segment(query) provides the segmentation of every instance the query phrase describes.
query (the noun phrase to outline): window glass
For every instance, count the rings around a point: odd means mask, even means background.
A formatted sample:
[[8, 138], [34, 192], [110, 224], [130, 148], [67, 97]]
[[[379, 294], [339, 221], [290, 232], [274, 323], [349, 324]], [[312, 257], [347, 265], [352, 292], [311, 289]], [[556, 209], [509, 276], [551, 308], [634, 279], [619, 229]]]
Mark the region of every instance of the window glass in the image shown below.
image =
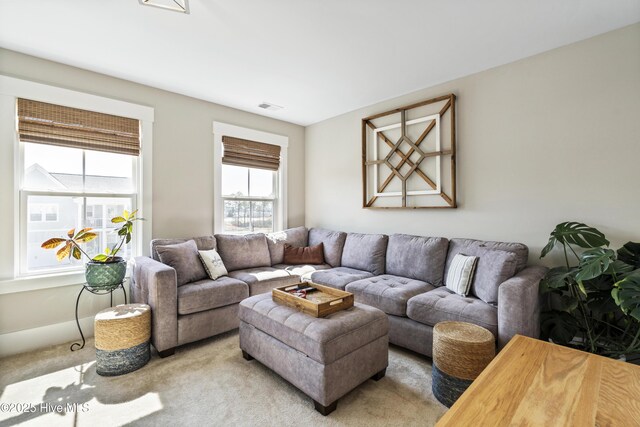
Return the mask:
[[228, 200], [224, 200], [224, 231], [229, 232], [236, 233], [251, 232], [250, 213], [250, 201]]
[[251, 204], [253, 231], [258, 232], [269, 233], [273, 231], [273, 201], [252, 201]]
[[249, 196], [249, 180], [248, 169], [249, 168], [229, 165], [222, 165], [222, 175], [221, 180], [222, 196], [243, 197]]
[[129, 193], [133, 191], [133, 157], [128, 155], [97, 151], [85, 150], [85, 191], [92, 192]]
[[82, 181], [82, 150], [34, 143], [24, 143], [24, 188], [40, 190], [67, 191], [75, 191], [82, 190], [83, 186]]
[[275, 172], [273, 171], [261, 169], [250, 169], [250, 178], [249, 195], [252, 197], [274, 197], [274, 176]]
[[[46, 250], [41, 248], [41, 244], [46, 240], [53, 237], [65, 237], [69, 229], [80, 227], [83, 198], [79, 197], [48, 196], [27, 196], [27, 206], [30, 221], [26, 224], [26, 254], [27, 258], [26, 263], [29, 271], [64, 267], [68, 267], [74, 264], [81, 265], [81, 261], [73, 260], [65, 260], [59, 263], [56, 258], [56, 250]], [[44, 221], [47, 209], [56, 209], [56, 221]], [[39, 221], [33, 221], [35, 215], [39, 217]]]

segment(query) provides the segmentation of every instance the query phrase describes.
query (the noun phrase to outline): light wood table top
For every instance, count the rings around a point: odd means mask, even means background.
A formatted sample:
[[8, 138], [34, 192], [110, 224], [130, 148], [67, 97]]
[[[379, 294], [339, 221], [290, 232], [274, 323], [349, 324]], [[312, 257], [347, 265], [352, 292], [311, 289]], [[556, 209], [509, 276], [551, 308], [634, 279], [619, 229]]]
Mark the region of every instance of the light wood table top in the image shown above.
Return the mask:
[[640, 426], [640, 367], [631, 364], [525, 337], [516, 335], [437, 423], [437, 427], [452, 426], [573, 426]]

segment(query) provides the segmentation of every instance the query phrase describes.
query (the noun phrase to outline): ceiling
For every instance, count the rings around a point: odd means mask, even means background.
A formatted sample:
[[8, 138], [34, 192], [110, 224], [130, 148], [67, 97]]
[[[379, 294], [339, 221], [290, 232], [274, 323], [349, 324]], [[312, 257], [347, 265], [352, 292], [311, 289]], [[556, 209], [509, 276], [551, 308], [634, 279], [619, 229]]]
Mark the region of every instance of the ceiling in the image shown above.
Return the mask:
[[[640, 21], [640, 0], [394, 0], [190, 0], [190, 15], [140, 5], [137, 0], [0, 0], [0, 46], [40, 57], [302, 125], [308, 125], [383, 100], [513, 61]], [[278, 111], [266, 111], [256, 106], [264, 100], [285, 107]]]

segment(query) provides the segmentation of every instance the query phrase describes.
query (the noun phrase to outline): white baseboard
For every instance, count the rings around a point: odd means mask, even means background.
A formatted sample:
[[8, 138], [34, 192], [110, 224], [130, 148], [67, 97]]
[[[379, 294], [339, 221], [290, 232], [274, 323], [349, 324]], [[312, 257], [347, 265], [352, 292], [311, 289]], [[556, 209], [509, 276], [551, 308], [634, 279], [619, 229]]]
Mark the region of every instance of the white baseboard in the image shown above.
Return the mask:
[[[80, 335], [75, 320], [65, 322], [4, 334], [0, 334], [0, 357], [12, 355], [73, 341], [76, 340], [81, 342]], [[93, 336], [94, 332], [94, 316], [79, 319], [82, 330], [86, 339]]]

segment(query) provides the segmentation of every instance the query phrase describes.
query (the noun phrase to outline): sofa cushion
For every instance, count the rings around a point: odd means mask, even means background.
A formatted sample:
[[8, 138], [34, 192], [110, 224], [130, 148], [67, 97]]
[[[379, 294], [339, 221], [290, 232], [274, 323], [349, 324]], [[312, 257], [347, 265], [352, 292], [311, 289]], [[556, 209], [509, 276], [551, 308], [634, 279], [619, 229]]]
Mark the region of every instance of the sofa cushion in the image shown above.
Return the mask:
[[[374, 276], [370, 272], [344, 267], [337, 267], [326, 270], [313, 272], [310, 276], [311, 281], [315, 283], [328, 286], [339, 289], [344, 290], [346, 285], [352, 282]], [[305, 276], [306, 279], [309, 276]]]
[[447, 255], [448, 239], [437, 237], [425, 237], [402, 234], [392, 234], [389, 238], [386, 256], [386, 273], [427, 282], [435, 286], [439, 286], [443, 284], [444, 267]]
[[346, 237], [341, 260], [341, 266], [348, 267], [360, 270], [368, 271], [375, 275], [385, 274], [385, 260], [388, 240], [388, 236], [380, 234], [370, 234], [348, 233]]
[[228, 273], [220, 256], [214, 248], [210, 250], [199, 250], [199, 256], [204, 267], [210, 279], [215, 280], [222, 276], [226, 276]]
[[425, 282], [398, 276], [390, 275], [386, 274], [352, 282], [346, 285], [345, 290], [354, 294], [356, 301], [371, 306], [378, 308], [388, 314], [399, 316], [406, 316], [407, 301], [414, 296], [428, 291], [434, 289], [433, 286]]
[[274, 302], [270, 295], [265, 294], [248, 298], [241, 302], [239, 314], [240, 320], [251, 325], [322, 364], [329, 364], [375, 340], [388, 334], [388, 320], [386, 315], [378, 309], [357, 303], [351, 308], [331, 314], [324, 318], [317, 318], [304, 314], [293, 308]]
[[347, 233], [316, 228], [309, 229], [308, 240], [308, 245], [316, 245], [323, 242], [324, 256], [325, 262], [333, 267], [339, 267], [341, 263], [342, 254]]
[[284, 286], [295, 284], [300, 282], [300, 276], [290, 274], [287, 270], [270, 267], [261, 267], [249, 269], [237, 270], [229, 273], [229, 276], [242, 281], [249, 285], [249, 291], [250, 295], [254, 295], [269, 292], [275, 287]]
[[283, 263], [284, 245], [289, 244], [296, 247], [305, 247], [308, 243], [308, 229], [302, 225], [301, 227], [291, 228], [283, 231], [266, 234], [268, 247], [271, 259], [271, 265], [279, 264]]
[[178, 314], [183, 315], [204, 311], [233, 304], [238, 303], [249, 296], [249, 289], [247, 284], [239, 280], [227, 277], [222, 277], [216, 280], [205, 279], [187, 284], [178, 288], [177, 294], [178, 306]]
[[293, 265], [310, 264], [314, 265], [324, 264], [323, 243], [319, 243], [318, 245], [303, 247], [295, 247], [288, 244], [285, 244], [283, 263]]
[[271, 259], [265, 234], [260, 233], [255, 234], [241, 235], [228, 235], [220, 234], [215, 236], [217, 241], [218, 251], [228, 271], [260, 267], [266, 267], [271, 266]]
[[443, 321], [462, 321], [472, 323], [483, 327], [491, 331], [497, 338], [497, 308], [490, 305], [476, 298], [470, 297], [463, 297], [454, 293], [445, 287], [439, 287], [426, 293], [415, 296], [408, 301], [407, 306], [407, 314], [409, 318], [418, 322], [434, 327], [436, 323]]
[[177, 281], [177, 286], [181, 286], [194, 281], [205, 279], [208, 275], [200, 259], [197, 246], [194, 240], [163, 246], [155, 246], [161, 262], [175, 269]]
[[[507, 280], [515, 275], [517, 266], [515, 253], [501, 250], [492, 249], [481, 246], [470, 246], [465, 248], [464, 255], [478, 257], [475, 273], [471, 285], [470, 294], [479, 298], [485, 302], [491, 304], [497, 304], [498, 298], [498, 291], [500, 284]], [[447, 279], [449, 269], [451, 262], [457, 253], [453, 255], [450, 251], [447, 263]]]
[[287, 271], [292, 275], [296, 275], [302, 277], [300, 278], [305, 279], [310, 276], [313, 272], [322, 270], [326, 270], [331, 268], [331, 266], [327, 264], [311, 265], [312, 264], [300, 265], [277, 264], [272, 267], [278, 269], [283, 269]]
[[519, 272], [527, 266], [529, 250], [527, 246], [521, 243], [507, 242], [487, 241], [455, 238], [450, 240], [449, 244], [449, 248], [445, 270], [445, 275], [448, 270], [448, 267], [453, 256], [457, 253], [462, 253], [468, 255], [474, 255], [472, 252], [474, 248], [480, 248], [500, 250], [514, 253], [516, 257], [516, 272]]
[[199, 236], [201, 237], [185, 238], [168, 238], [155, 239], [151, 240], [150, 245], [150, 249], [151, 257], [157, 261], [160, 261], [157, 251], [157, 246], [164, 246], [187, 242], [186, 241], [190, 240], [194, 240], [199, 251], [200, 250], [206, 250], [217, 249], [216, 240], [214, 236]]

